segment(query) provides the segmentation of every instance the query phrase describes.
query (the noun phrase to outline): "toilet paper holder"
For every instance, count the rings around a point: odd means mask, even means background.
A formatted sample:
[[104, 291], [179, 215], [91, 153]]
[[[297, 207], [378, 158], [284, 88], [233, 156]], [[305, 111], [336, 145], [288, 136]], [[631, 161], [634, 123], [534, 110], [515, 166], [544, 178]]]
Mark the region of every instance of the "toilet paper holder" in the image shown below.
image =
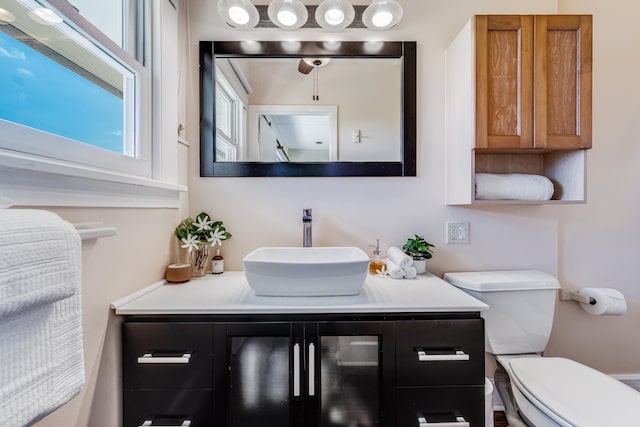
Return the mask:
[[576, 301], [583, 304], [595, 305], [596, 301], [593, 297], [585, 296], [587, 295], [582, 295], [578, 289], [560, 289], [560, 300], [565, 301]]

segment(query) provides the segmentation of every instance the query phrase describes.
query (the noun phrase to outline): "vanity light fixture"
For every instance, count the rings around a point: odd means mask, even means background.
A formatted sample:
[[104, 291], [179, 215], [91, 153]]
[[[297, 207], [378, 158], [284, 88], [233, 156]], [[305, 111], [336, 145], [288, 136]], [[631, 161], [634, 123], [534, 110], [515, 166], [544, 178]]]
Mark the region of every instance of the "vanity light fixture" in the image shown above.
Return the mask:
[[269, 5], [267, 10], [269, 18], [274, 24], [283, 29], [295, 29], [299, 28], [307, 22], [308, 16], [308, 11], [304, 4], [299, 0], [273, 0]]
[[[252, 0], [218, 0], [218, 12], [227, 24], [235, 29], [266, 28], [272, 28], [276, 26], [283, 29], [314, 28], [321, 28], [329, 30], [342, 30], [348, 28], [383, 30], [391, 28], [398, 24], [403, 15], [403, 7], [395, 0], [371, 0], [371, 5], [352, 5], [351, 0], [323, 0], [317, 5], [306, 5], [300, 0], [271, 0], [269, 5], [254, 5]], [[314, 17], [308, 21], [310, 12]]]
[[42, 25], [54, 25], [63, 22], [63, 18], [58, 15], [50, 9], [46, 8], [37, 8], [27, 12], [29, 17], [34, 21]]
[[259, 13], [255, 5], [249, 0], [219, 0], [217, 8], [218, 12], [228, 25], [237, 28], [243, 29], [255, 27], [258, 23], [260, 18]]
[[325, 0], [316, 8], [315, 15], [316, 22], [323, 28], [333, 30], [340, 30], [346, 28], [353, 22], [355, 15], [355, 9], [348, 0]]
[[388, 29], [396, 25], [401, 20], [403, 13], [402, 5], [393, 0], [372, 0], [372, 3], [365, 10], [362, 16], [362, 19], [365, 26], [371, 29], [380, 30]]

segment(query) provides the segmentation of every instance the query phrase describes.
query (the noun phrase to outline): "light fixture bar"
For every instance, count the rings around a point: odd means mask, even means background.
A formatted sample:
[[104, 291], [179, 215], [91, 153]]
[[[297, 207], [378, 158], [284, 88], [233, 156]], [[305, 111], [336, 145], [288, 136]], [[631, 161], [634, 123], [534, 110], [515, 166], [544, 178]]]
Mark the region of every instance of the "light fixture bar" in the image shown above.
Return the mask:
[[[267, 11], [268, 5], [255, 5], [259, 13], [259, 21], [255, 28], [279, 28], [269, 19]], [[367, 28], [362, 21], [362, 16], [365, 9], [369, 6], [365, 5], [353, 5], [355, 12], [355, 17], [352, 23], [346, 28]], [[316, 5], [305, 5], [308, 12], [308, 20], [301, 28], [323, 28], [315, 21], [315, 12], [318, 6]]]

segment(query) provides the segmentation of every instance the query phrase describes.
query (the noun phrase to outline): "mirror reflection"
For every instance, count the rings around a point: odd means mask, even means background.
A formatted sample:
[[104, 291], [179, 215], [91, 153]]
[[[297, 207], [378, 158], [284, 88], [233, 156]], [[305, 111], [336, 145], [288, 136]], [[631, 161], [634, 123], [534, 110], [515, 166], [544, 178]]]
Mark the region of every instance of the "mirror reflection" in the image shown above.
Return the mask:
[[322, 57], [262, 58], [222, 58], [216, 61], [214, 72], [215, 78], [216, 142], [215, 162], [401, 162], [402, 120], [402, 63], [400, 58], [330, 58]]
[[416, 176], [416, 42], [305, 41], [301, 42], [251, 41], [200, 41], [200, 175], [205, 177], [273, 177], [350, 176]]

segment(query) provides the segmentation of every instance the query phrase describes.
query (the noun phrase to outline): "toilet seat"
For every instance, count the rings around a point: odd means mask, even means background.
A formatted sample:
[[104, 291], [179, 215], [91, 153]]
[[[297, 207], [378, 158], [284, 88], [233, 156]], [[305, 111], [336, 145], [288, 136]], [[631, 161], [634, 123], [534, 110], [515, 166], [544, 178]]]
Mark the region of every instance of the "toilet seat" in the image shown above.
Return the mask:
[[598, 371], [570, 359], [551, 357], [517, 357], [515, 358], [502, 358], [501, 363], [508, 362], [506, 367], [513, 385], [530, 403], [535, 408], [528, 408], [524, 405], [518, 405], [525, 418], [534, 419], [541, 414], [526, 415], [528, 411], [536, 409], [551, 419], [550, 425], [590, 427], [615, 426], [640, 426], [640, 415], [637, 408], [640, 407], [640, 393], [620, 382]]

